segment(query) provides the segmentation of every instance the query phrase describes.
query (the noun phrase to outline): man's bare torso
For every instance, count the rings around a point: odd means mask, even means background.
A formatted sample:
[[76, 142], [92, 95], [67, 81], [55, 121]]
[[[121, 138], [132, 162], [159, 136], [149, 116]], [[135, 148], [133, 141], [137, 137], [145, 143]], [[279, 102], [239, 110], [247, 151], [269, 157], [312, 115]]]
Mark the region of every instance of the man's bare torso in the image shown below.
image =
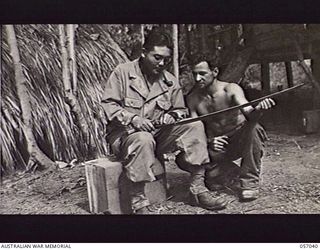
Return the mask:
[[[198, 115], [199, 116], [207, 114], [228, 108], [236, 105], [233, 100], [232, 92], [228, 88], [230, 83], [222, 82], [219, 81], [219, 84], [217, 85], [217, 89], [214, 94], [209, 94], [198, 91], [193, 92], [188, 98], [189, 102]], [[226, 112], [203, 121], [205, 125], [208, 138], [225, 134], [231, 131], [244, 121], [245, 121], [245, 118], [239, 109], [234, 111]]]

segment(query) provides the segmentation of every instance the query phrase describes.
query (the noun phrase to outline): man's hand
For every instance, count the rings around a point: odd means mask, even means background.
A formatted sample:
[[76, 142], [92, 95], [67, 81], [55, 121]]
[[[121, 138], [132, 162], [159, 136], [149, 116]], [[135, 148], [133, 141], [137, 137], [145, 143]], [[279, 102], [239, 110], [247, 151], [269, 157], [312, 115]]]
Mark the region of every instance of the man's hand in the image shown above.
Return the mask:
[[214, 137], [209, 143], [209, 145], [214, 151], [223, 152], [225, 151], [225, 146], [228, 145], [228, 136], [223, 135], [223, 136]]
[[161, 116], [160, 121], [161, 126], [163, 124], [172, 124], [176, 121], [174, 117], [172, 115], [165, 113], [165, 114]]
[[272, 107], [276, 104], [274, 100], [270, 98], [267, 98], [263, 100], [264, 101], [259, 102], [257, 106], [256, 107], [257, 110], [262, 110], [262, 109], [266, 110], [271, 108]]
[[136, 116], [132, 119], [131, 123], [134, 128], [140, 131], [142, 131], [151, 132], [155, 130], [155, 129], [154, 125], [153, 125], [151, 120], [137, 116]]

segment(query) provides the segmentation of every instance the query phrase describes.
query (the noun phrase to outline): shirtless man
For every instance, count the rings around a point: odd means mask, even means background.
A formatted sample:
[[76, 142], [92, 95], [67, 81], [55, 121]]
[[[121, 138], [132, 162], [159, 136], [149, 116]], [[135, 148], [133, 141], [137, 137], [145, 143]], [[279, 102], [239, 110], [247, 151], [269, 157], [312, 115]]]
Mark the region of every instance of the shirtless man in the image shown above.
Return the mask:
[[[208, 149], [213, 168], [212, 173], [220, 173], [227, 170], [223, 168], [230, 165], [235, 160], [242, 158], [240, 172], [240, 200], [245, 201], [249, 201], [258, 198], [259, 194], [259, 184], [261, 165], [261, 158], [263, 154], [263, 145], [265, 138], [265, 133], [263, 129], [257, 122], [261, 114], [261, 110], [270, 108], [276, 104], [272, 99], [269, 98], [262, 101], [255, 107], [249, 106], [242, 109], [223, 113], [203, 121], [205, 126], [208, 144]], [[200, 58], [195, 63], [193, 69], [194, 78], [196, 83], [194, 90], [187, 97], [187, 102], [192, 118], [228, 108], [234, 106], [244, 104], [248, 102], [241, 87], [234, 83], [223, 82], [217, 79], [219, 71], [217, 67], [213, 67], [208, 59]]]

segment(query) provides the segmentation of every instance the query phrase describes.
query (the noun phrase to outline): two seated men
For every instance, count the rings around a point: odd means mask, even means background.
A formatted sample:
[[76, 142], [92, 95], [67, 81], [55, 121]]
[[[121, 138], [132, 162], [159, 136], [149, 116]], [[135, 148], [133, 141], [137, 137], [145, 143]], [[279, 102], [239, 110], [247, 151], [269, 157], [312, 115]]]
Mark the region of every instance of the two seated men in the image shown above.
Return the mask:
[[195, 205], [211, 210], [222, 209], [226, 207], [227, 203], [226, 199], [212, 195], [205, 184], [206, 174], [214, 180], [216, 175], [225, 171], [222, 166], [227, 166], [226, 161], [231, 162], [237, 158], [242, 157], [240, 180], [241, 187], [240, 198], [244, 200], [251, 200], [257, 198], [259, 193], [259, 181], [263, 142], [263, 129], [256, 123], [261, 109], [267, 109], [274, 105], [274, 101], [270, 99], [263, 100], [254, 108], [250, 106], [244, 109], [222, 114], [209, 120], [190, 123], [177, 126], [171, 126], [161, 129], [156, 126], [155, 121], [159, 124], [170, 124], [187, 117], [189, 108], [191, 117], [206, 114], [229, 107], [247, 102], [242, 90], [237, 84], [222, 82], [217, 79], [218, 69], [211, 66], [208, 60], [200, 59], [194, 66], [193, 71], [196, 83], [195, 89], [187, 98], [188, 109], [185, 105], [182, 90], [176, 78], [166, 70], [170, 62], [173, 49], [171, 37], [163, 31], [155, 30], [146, 38], [140, 58], [131, 62], [118, 65], [111, 74], [106, 84], [102, 100], [102, 105], [109, 121], [107, 135], [107, 139], [110, 143], [114, 153], [121, 157], [128, 179], [133, 183], [130, 192], [132, 210], [137, 214], [148, 214], [150, 203], [144, 192], [145, 183], [156, 180], [152, 168], [157, 162], [156, 158], [162, 160], [163, 154], [179, 150], [176, 160], [177, 165], [190, 173], [190, 181], [189, 190], [192, 201]]

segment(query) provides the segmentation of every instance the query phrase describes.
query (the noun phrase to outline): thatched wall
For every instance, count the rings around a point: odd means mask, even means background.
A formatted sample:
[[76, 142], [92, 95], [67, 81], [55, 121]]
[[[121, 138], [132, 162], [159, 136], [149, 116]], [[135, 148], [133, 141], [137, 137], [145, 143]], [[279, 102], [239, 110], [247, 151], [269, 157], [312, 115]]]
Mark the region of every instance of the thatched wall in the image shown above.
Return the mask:
[[[98, 147], [95, 142], [98, 142], [101, 152], [106, 155], [108, 149], [104, 137], [105, 120], [104, 113], [99, 105], [103, 84], [114, 67], [118, 64], [127, 60], [126, 55], [112, 39], [108, 32], [108, 25], [79, 25], [76, 32], [76, 57], [78, 65], [78, 98], [90, 129], [91, 139], [82, 138], [79, 128], [75, 124], [74, 118], [64, 98], [64, 89], [62, 81], [61, 56], [57, 25], [16, 25], [15, 27], [24, 73], [27, 79], [32, 103], [33, 130], [41, 149], [53, 160], [69, 161], [75, 158], [82, 160], [93, 157]], [[21, 117], [19, 103], [16, 93], [13, 67], [6, 38], [5, 32], [3, 30], [2, 40], [1, 109], [1, 170], [7, 171], [24, 168], [28, 155], [21, 126]]]

